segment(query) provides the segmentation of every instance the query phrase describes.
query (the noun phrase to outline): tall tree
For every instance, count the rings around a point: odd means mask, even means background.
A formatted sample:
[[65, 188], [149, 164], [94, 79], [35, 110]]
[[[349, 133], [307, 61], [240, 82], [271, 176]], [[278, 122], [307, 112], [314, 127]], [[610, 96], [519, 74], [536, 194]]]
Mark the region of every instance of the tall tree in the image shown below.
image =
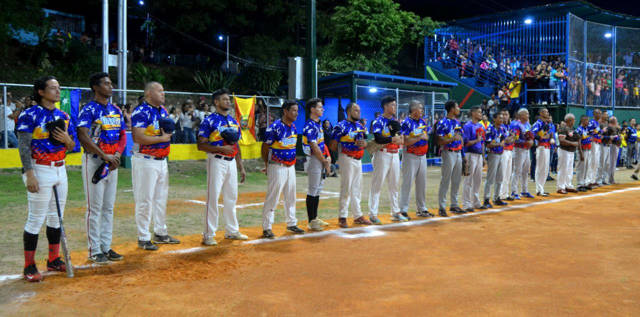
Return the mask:
[[406, 46], [421, 45], [424, 36], [431, 33], [439, 24], [428, 18], [422, 18], [411, 12], [401, 10], [399, 5], [392, 0], [349, 0], [346, 5], [336, 7], [335, 12], [330, 19], [330, 28], [324, 27], [320, 31], [328, 35], [329, 43], [322, 49], [319, 60], [321, 68], [336, 71], [342, 71], [359, 70], [386, 73], [395, 73], [398, 55], [401, 49]]

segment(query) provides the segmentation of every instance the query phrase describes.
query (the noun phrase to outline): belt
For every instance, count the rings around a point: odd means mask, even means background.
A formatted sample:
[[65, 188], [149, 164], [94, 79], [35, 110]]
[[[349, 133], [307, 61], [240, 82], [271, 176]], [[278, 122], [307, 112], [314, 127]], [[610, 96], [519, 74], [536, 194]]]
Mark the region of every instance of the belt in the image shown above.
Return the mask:
[[287, 165], [283, 163], [279, 162], [269, 161], [269, 163], [267, 164], [281, 166], [286, 167], [290, 167], [294, 165]]
[[444, 149], [444, 151], [455, 152], [459, 152], [462, 150], [454, 150], [448, 149]]
[[469, 154], [473, 154], [482, 155], [482, 153], [480, 152], [467, 151], [466, 153]]
[[550, 149], [551, 145], [550, 147], [550, 144], [538, 144], [538, 147], [541, 147], [539, 146], [546, 148], [546, 149]]
[[36, 161], [35, 159], [35, 163], [39, 165], [49, 166], [53, 166], [58, 167], [65, 165], [65, 161], [64, 160], [58, 161], [53, 161], [41, 159], [37, 159]]
[[357, 160], [361, 160], [361, 158], [359, 158], [349, 155], [345, 153], [341, 153], [343, 154], [350, 158]]
[[396, 149], [397, 150], [390, 150], [386, 148], [381, 149], [380, 151], [392, 154], [396, 154], [400, 152]]
[[216, 155], [215, 153], [214, 158], [219, 159], [221, 159], [227, 161], [231, 161], [235, 158], [233, 157], [229, 157], [217, 154]]
[[155, 160], [162, 161], [166, 159], [166, 157], [161, 157], [163, 158], [151, 156], [149, 155], [144, 155], [140, 154], [136, 156], [146, 159], [153, 160]]

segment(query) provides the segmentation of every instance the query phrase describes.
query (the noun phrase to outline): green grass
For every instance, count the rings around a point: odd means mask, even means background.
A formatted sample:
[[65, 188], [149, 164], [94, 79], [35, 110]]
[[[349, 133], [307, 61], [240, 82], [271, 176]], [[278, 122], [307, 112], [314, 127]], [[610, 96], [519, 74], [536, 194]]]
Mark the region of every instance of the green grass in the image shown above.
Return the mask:
[[[169, 162], [170, 183], [167, 222], [170, 234], [178, 236], [200, 234], [203, 229], [203, 205], [184, 202], [191, 199], [206, 199], [206, 169], [204, 161]], [[26, 190], [18, 169], [0, 170], [0, 250], [0, 274], [15, 274], [20, 272], [23, 261], [22, 233], [27, 214]], [[69, 192], [65, 214], [65, 223], [71, 250], [86, 250], [87, 244], [84, 215], [86, 206], [80, 167], [68, 167]], [[117, 200], [114, 219], [114, 245], [135, 241], [137, 237], [133, 206], [133, 199], [130, 169], [119, 169]], [[267, 187], [267, 176], [257, 171], [259, 164], [252, 167], [250, 161], [246, 168], [250, 171], [244, 184], [239, 185], [240, 204], [264, 202], [255, 193], [265, 192]], [[237, 209], [237, 215], [241, 227], [259, 227], [262, 222], [262, 205]], [[427, 193], [427, 204], [430, 210], [437, 210], [437, 190], [439, 185], [440, 173], [438, 168], [431, 166], [428, 170]], [[337, 218], [338, 198], [321, 199], [319, 210], [319, 216], [324, 219]], [[371, 178], [370, 173], [363, 176], [361, 208], [364, 214], [368, 214], [368, 200]], [[307, 185], [307, 176], [303, 173], [297, 173], [297, 192], [300, 199], [305, 196]], [[46, 255], [46, 236], [40, 234], [37, 258], [41, 264]], [[330, 192], [339, 192], [339, 178], [326, 178], [324, 190]], [[390, 211], [387, 191], [384, 187], [381, 197], [379, 214], [386, 214]], [[307, 220], [305, 202], [297, 202], [297, 213], [298, 220]], [[623, 169], [616, 174], [617, 181], [621, 183], [630, 181], [630, 171]], [[275, 223], [284, 222], [284, 215], [280, 204], [276, 211]], [[555, 192], [555, 180], [546, 183], [547, 192]], [[415, 212], [415, 201], [412, 194], [410, 201], [410, 212]], [[220, 217], [219, 230], [224, 230], [224, 224]], [[530, 190], [535, 191], [534, 184], [530, 183]], [[85, 259], [77, 259], [77, 263], [82, 263]], [[459, 193], [462, 194], [462, 184]]]

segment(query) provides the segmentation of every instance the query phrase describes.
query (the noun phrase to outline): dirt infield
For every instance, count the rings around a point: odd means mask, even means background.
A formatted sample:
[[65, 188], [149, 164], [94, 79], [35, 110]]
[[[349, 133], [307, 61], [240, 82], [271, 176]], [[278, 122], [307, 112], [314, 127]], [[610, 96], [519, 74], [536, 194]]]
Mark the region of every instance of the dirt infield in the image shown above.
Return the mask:
[[[633, 186], [616, 185], [583, 194], [583, 198], [554, 202], [496, 213], [490, 213], [411, 226], [371, 227], [318, 237], [252, 244], [224, 241], [219, 246], [199, 249], [200, 235], [182, 237], [183, 245], [163, 246], [158, 253], [136, 250], [134, 243], [117, 246], [125, 255], [125, 262], [102, 267], [79, 270], [73, 280], [61, 275], [46, 276], [45, 282], [33, 285], [18, 281], [4, 282], [0, 288], [0, 310], [9, 315], [61, 313], [83, 315], [188, 315], [387, 315], [392, 314], [435, 315], [640, 315], [640, 189], [597, 196], [587, 196]], [[243, 232], [255, 240], [261, 233], [259, 228], [244, 228]], [[284, 235], [284, 226], [275, 226], [274, 233]], [[73, 259], [85, 259], [85, 252], [73, 254]], [[166, 251], [190, 249], [191, 253], [170, 253]], [[330, 229], [338, 228], [334, 219]], [[568, 196], [552, 195], [559, 200]]]

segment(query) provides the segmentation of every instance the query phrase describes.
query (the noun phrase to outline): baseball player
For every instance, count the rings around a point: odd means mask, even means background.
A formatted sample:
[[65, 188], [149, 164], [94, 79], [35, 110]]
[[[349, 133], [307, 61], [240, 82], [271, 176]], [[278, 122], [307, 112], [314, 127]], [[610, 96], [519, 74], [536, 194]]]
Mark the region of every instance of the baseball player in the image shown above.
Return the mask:
[[514, 138], [509, 128], [511, 121], [509, 112], [506, 108], [500, 111], [502, 115], [502, 125], [501, 127], [504, 138], [504, 142], [501, 166], [499, 173], [501, 173], [501, 177], [502, 181], [500, 191], [500, 198], [506, 200], [514, 200], [509, 194], [509, 190], [511, 179], [513, 172], [513, 165], [514, 157], [513, 153], [514, 147]]
[[587, 173], [587, 181], [590, 187], [596, 187], [600, 186], [598, 183], [598, 175], [600, 175], [602, 166], [600, 165], [601, 161], [601, 154], [603, 150], [602, 144], [602, 140], [601, 129], [599, 121], [602, 113], [598, 108], [593, 111], [593, 119], [590, 120], [587, 128], [591, 136], [592, 146], [590, 153], [591, 155], [591, 160], [593, 168], [589, 168]]
[[428, 211], [426, 204], [426, 192], [427, 168], [426, 155], [428, 151], [428, 141], [431, 128], [422, 118], [424, 113], [424, 107], [422, 103], [416, 100], [409, 102], [409, 116], [402, 123], [401, 128], [401, 132], [405, 149], [402, 162], [401, 171], [403, 177], [400, 196], [400, 210], [403, 215], [408, 212], [410, 194], [412, 185], [415, 180], [415, 195], [417, 212], [415, 213], [419, 217], [434, 217], [434, 215]]
[[338, 151], [338, 142], [340, 146], [340, 152], [338, 162], [341, 179], [340, 192], [339, 226], [343, 228], [348, 228], [347, 220], [348, 210], [351, 202], [351, 209], [354, 220], [354, 224], [367, 225], [373, 224], [363, 216], [360, 205], [361, 197], [362, 170], [361, 159], [364, 153], [364, 149], [367, 144], [364, 126], [360, 122], [360, 107], [354, 101], [348, 104], [346, 109], [347, 119], [340, 122], [335, 126], [332, 134], [331, 151]]
[[[382, 224], [378, 217], [379, 196], [383, 186], [387, 187], [389, 193], [392, 221], [403, 222], [409, 220], [408, 217], [401, 214], [398, 202], [399, 191], [398, 190], [400, 171], [400, 162], [399, 151], [403, 138], [400, 134], [393, 135], [390, 126], [395, 116], [397, 104], [395, 98], [391, 96], [384, 96], [381, 101], [381, 105], [383, 109], [383, 114], [377, 117], [372, 123], [372, 132], [377, 143], [386, 145], [381, 149], [372, 154], [373, 173], [369, 198], [369, 218], [372, 223], [378, 225]], [[388, 178], [388, 182], [384, 181]]]
[[536, 149], [536, 160], [535, 179], [537, 196], [548, 197], [549, 193], [545, 192], [544, 187], [549, 173], [550, 161], [550, 151], [551, 147], [555, 142], [554, 136], [556, 132], [555, 126], [552, 122], [548, 111], [546, 108], [542, 108], [539, 112], [540, 117], [534, 124], [531, 130], [534, 135], [537, 144]]
[[275, 236], [272, 231], [272, 226], [274, 222], [274, 212], [279, 200], [280, 195], [284, 192], [284, 208], [287, 226], [286, 231], [296, 234], [303, 234], [305, 231], [297, 226], [296, 211], [296, 179], [295, 170], [296, 154], [297, 132], [294, 122], [298, 115], [298, 106], [296, 102], [288, 100], [282, 104], [283, 115], [282, 118], [275, 121], [267, 128], [265, 141], [262, 146], [262, 156], [265, 166], [265, 171], [268, 177], [268, 186], [266, 200], [263, 209], [263, 238], [273, 239]]
[[302, 140], [303, 150], [309, 163], [307, 168], [308, 174], [308, 185], [306, 201], [308, 220], [308, 229], [315, 231], [320, 231], [328, 224], [318, 217], [318, 209], [320, 197], [320, 193], [323, 187], [325, 177], [331, 170], [331, 158], [328, 147], [325, 143], [324, 133], [320, 119], [324, 112], [323, 104], [321, 99], [314, 98], [307, 101], [306, 106], [309, 114], [309, 118], [304, 127], [302, 135]]
[[440, 120], [436, 126], [437, 141], [441, 148], [442, 163], [441, 172], [441, 178], [438, 195], [439, 209], [439, 216], [443, 217], [447, 217], [446, 209], [446, 195], [451, 183], [451, 200], [450, 211], [455, 214], [461, 214], [466, 213], [458, 206], [458, 192], [462, 174], [462, 159], [461, 152], [463, 145], [462, 128], [457, 118], [461, 112], [457, 101], [450, 100], [445, 103], [446, 117]]
[[240, 183], [244, 183], [246, 174], [243, 164], [238, 142], [241, 137], [241, 128], [235, 118], [229, 114], [231, 106], [230, 92], [226, 89], [221, 89], [214, 92], [212, 96], [216, 111], [207, 116], [200, 124], [198, 135], [198, 150], [207, 152], [207, 203], [204, 214], [204, 227], [202, 244], [209, 246], [217, 245], [215, 237], [217, 229], [219, 212], [218, 203], [221, 193], [223, 197], [223, 217], [225, 221], [225, 238], [233, 240], [245, 240], [249, 238], [240, 232], [236, 212], [236, 205], [238, 194], [238, 171], [240, 175]]
[[588, 171], [594, 168], [591, 154], [592, 146], [592, 135], [589, 130], [589, 119], [586, 115], [582, 115], [580, 121], [580, 125], [576, 131], [580, 137], [580, 155], [576, 169], [578, 187], [578, 191], [584, 192], [593, 188], [589, 185]]
[[[533, 144], [533, 138], [534, 138], [529, 121], [529, 113], [527, 109], [521, 108], [517, 113], [517, 120], [512, 121], [510, 128], [511, 132], [514, 136], [515, 140], [515, 147], [513, 173], [511, 181], [512, 198], [517, 200], [522, 199], [519, 197], [533, 198], [535, 197], [528, 192], [528, 178], [531, 162], [529, 152], [529, 150]], [[521, 189], [521, 193], [518, 195], [518, 189]]]
[[505, 139], [508, 137], [508, 130], [503, 124], [503, 118], [505, 118], [502, 112], [494, 113], [493, 120], [494, 118], [493, 124], [488, 126], [486, 134], [486, 147], [488, 148], [487, 163], [488, 167], [487, 172], [487, 176], [484, 189], [484, 206], [490, 208], [491, 191], [491, 187], [494, 186], [494, 203], [498, 206], [504, 206], [508, 204], [500, 199], [500, 192], [502, 183], [503, 172], [502, 172], [504, 160], [503, 160]]
[[[160, 127], [160, 122], [169, 116], [163, 105], [165, 100], [163, 86], [157, 82], [150, 82], [145, 85], [144, 94], [144, 102], [135, 108], [131, 116], [132, 136], [134, 141], [132, 162], [132, 181], [135, 206], [135, 213], [138, 235], [138, 247], [145, 250], [155, 251], [159, 247], [155, 244], [177, 244], [181, 242], [169, 235], [166, 224], [166, 209], [168, 194], [169, 181], [167, 157], [170, 152], [170, 143], [171, 134]], [[149, 228], [152, 217], [154, 221], [154, 230], [153, 243]]]
[[608, 184], [615, 184], [615, 173], [617, 165], [617, 160], [622, 140], [620, 134], [621, 130], [616, 117], [612, 115], [609, 119], [607, 130], [605, 133], [608, 135], [609, 145], [609, 158], [608, 163], [606, 167], [607, 171], [605, 180], [606, 180]]
[[565, 125], [559, 129], [558, 134], [559, 143], [558, 156], [557, 187], [557, 193], [562, 194], [566, 194], [570, 192], [575, 193], [577, 191], [572, 184], [574, 165], [575, 151], [580, 146], [578, 133], [574, 132], [575, 117], [572, 113], [566, 114], [564, 119]]
[[469, 167], [469, 175], [464, 177], [463, 194], [463, 207], [465, 212], [473, 212], [474, 208], [481, 209], [486, 209], [490, 207], [482, 204], [479, 197], [480, 188], [482, 180], [482, 172], [484, 157], [484, 138], [485, 132], [484, 127], [480, 121], [482, 117], [482, 111], [480, 107], [475, 106], [470, 109], [471, 120], [464, 125], [463, 129], [464, 151], [466, 163]]
[[44, 278], [38, 271], [34, 260], [38, 239], [38, 233], [46, 219], [46, 234], [49, 244], [49, 253], [46, 270], [66, 272], [66, 264], [60, 259], [59, 252], [61, 233], [60, 224], [57, 212], [54, 189], [57, 191], [61, 215], [63, 214], [67, 196], [68, 185], [65, 164], [66, 152], [76, 147], [73, 136], [75, 130], [70, 123], [70, 117], [62, 111], [56, 108], [55, 103], [60, 101], [60, 85], [54, 76], [46, 76], [36, 80], [33, 87], [34, 99], [37, 104], [22, 111], [18, 118], [17, 125], [19, 152], [23, 168], [22, 177], [27, 189], [28, 207], [28, 215], [23, 234], [25, 263], [23, 272], [25, 281], [38, 282]]
[[[94, 94], [94, 100], [85, 105], [79, 112], [77, 130], [78, 139], [84, 148], [84, 154], [82, 158], [82, 175], [87, 203], [87, 211], [85, 215], [87, 234], [89, 259], [97, 264], [106, 264], [110, 261], [120, 261], [124, 257], [111, 249], [113, 222], [113, 212], [116, 196], [118, 177], [117, 169], [120, 164], [120, 158], [126, 146], [126, 123], [121, 109], [109, 102], [112, 92], [112, 83], [107, 73], [97, 73], [90, 77], [89, 84]], [[93, 180], [95, 172], [105, 167], [110, 171], [105, 178]], [[108, 167], [102, 164], [107, 163]]]
[[632, 166], [634, 159], [634, 152], [637, 140], [636, 121], [635, 119], [630, 119], [630, 123], [626, 129], [625, 133], [627, 137], [626, 141], [627, 143], [626, 168], [630, 169], [634, 168]]

